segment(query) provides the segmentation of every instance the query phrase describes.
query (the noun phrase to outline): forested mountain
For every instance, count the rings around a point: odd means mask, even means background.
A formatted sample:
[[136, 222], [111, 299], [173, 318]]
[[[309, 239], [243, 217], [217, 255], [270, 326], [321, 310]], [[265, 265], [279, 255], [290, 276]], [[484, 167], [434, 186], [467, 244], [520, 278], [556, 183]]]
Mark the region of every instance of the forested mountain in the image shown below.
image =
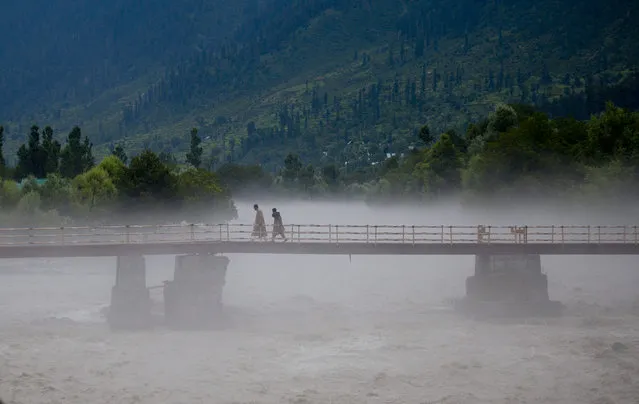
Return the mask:
[[105, 2], [70, 0], [55, 2], [40, 0], [27, 0], [18, 2], [1, 2], [0, 11], [3, 20], [0, 26], [0, 90], [3, 100], [0, 109], [2, 116], [18, 120], [29, 119], [35, 114], [60, 114], [63, 109], [89, 104], [105, 91], [162, 70], [164, 66], [177, 63], [201, 49], [212, 49], [233, 30], [240, 19], [243, 1], [215, 1], [186, 0], [178, 2], [165, 0], [116, 0]]
[[130, 153], [146, 148], [183, 155], [188, 148], [190, 127], [199, 127], [206, 164], [214, 167], [228, 161], [279, 165], [290, 150], [298, 153], [306, 162], [366, 165], [382, 160], [386, 153], [400, 153], [419, 143], [418, 128], [427, 123], [434, 133], [453, 127], [463, 130], [468, 122], [480, 119], [500, 101], [536, 104], [550, 112], [584, 117], [603, 108], [605, 100], [612, 99], [621, 107], [634, 106], [637, 82], [636, 67], [639, 62], [639, 3], [635, 1], [501, 0], [253, 0], [114, 0], [109, 2], [25, 0], [0, 4], [0, 123], [4, 123], [8, 149], [22, 142], [35, 122], [50, 122], [61, 135], [79, 124], [103, 153], [120, 142]]

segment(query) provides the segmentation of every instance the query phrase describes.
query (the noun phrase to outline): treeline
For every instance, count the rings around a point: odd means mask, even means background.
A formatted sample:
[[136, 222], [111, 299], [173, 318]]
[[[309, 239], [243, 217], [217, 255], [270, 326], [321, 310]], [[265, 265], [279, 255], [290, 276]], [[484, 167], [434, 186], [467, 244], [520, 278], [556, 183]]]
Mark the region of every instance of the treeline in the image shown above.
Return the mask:
[[[378, 160], [388, 153], [399, 153], [414, 145], [422, 122], [428, 120], [430, 95], [437, 92], [450, 92], [465, 83], [464, 69], [460, 67], [450, 72], [439, 73], [435, 67], [430, 74], [424, 62], [419, 76], [415, 78], [396, 76], [392, 82], [379, 81], [360, 89], [354, 98], [346, 99], [314, 87], [306, 89], [307, 101], [283, 106], [274, 114], [274, 125], [269, 127], [258, 127], [251, 121], [247, 126], [245, 136], [224, 151], [231, 161], [254, 160], [276, 165], [279, 161], [271, 161], [273, 155], [283, 158], [277, 152], [293, 141], [303, 158], [317, 163], [327, 160], [337, 160], [341, 163], [367, 164]], [[582, 120], [604, 109], [607, 100], [612, 100], [624, 107], [639, 108], [635, 95], [639, 86], [639, 71], [633, 71], [618, 84], [610, 85], [615, 80], [607, 75], [582, 77], [568, 74], [557, 84], [564, 88], [565, 96], [555, 100], [548, 97], [545, 91], [553, 86], [553, 79], [549, 74], [545, 85], [530, 80], [531, 74], [518, 71], [516, 75], [488, 73], [483, 87], [468, 95], [448, 100], [459, 110], [466, 109], [465, 105], [471, 105], [478, 94], [507, 92], [514, 102], [533, 105], [556, 116], [573, 116]], [[362, 146], [357, 148], [343, 146], [351, 142]]]
[[115, 146], [111, 154], [95, 166], [90, 142], [77, 127], [70, 132], [64, 147], [51, 138], [51, 128], [44, 128], [41, 142], [37, 126], [32, 128], [27, 141], [18, 151], [17, 167], [7, 167], [1, 157], [3, 180], [0, 196], [0, 205], [4, 212], [18, 212], [6, 216], [4, 220], [59, 221], [64, 217], [76, 220], [97, 220], [124, 221], [128, 216], [157, 218], [162, 211], [164, 220], [188, 220], [202, 213], [224, 220], [237, 216], [230, 195], [257, 198], [267, 193], [281, 197], [324, 198], [360, 198], [372, 202], [396, 202], [402, 199], [423, 201], [462, 195], [468, 200], [504, 201], [514, 197], [535, 198], [635, 198], [639, 196], [639, 114], [608, 103], [604, 111], [585, 120], [561, 117], [552, 118], [531, 106], [518, 104], [499, 104], [489, 116], [469, 125], [464, 134], [451, 129], [437, 136], [424, 124], [415, 135], [417, 147], [406, 149], [403, 153], [380, 155], [378, 160], [366, 164], [330, 163], [316, 166], [304, 161], [299, 154], [288, 153], [277, 171], [268, 171], [257, 165], [223, 164], [214, 172], [204, 168], [202, 141], [196, 128], [190, 132], [190, 147], [182, 163], [170, 153], [146, 150], [130, 159], [122, 145]]
[[[464, 135], [448, 130], [427, 147], [415, 151], [404, 159], [386, 163], [378, 181], [374, 180], [371, 195], [395, 198], [412, 193], [428, 198], [459, 193], [469, 196], [496, 200], [521, 196], [526, 198], [615, 197], [638, 197], [639, 151], [639, 113], [627, 111], [608, 102], [604, 112], [584, 121], [562, 117], [553, 119], [529, 106], [515, 105], [500, 105], [486, 118], [469, 126]], [[426, 126], [419, 132], [425, 141], [431, 139]]]
[[639, 196], [639, 114], [608, 103], [603, 112], [585, 120], [561, 117], [552, 118], [533, 107], [519, 104], [501, 104], [487, 117], [469, 126], [464, 134], [449, 130], [437, 136], [425, 125], [416, 134], [418, 143], [423, 146], [366, 165], [330, 164], [319, 167], [304, 163], [298, 154], [289, 154], [284, 161], [283, 168], [272, 177], [255, 167], [227, 165], [219, 170], [221, 179], [234, 191], [241, 191], [245, 186], [270, 183], [271, 189], [314, 197], [344, 195], [364, 197], [371, 202], [395, 202], [404, 198], [416, 200], [431, 200], [453, 195], [463, 195], [468, 200], [507, 200], [514, 197], [535, 198], [633, 198]]
[[[178, 220], [196, 220], [202, 214], [211, 219], [225, 220], [236, 217], [237, 213], [229, 194], [214, 173], [198, 168], [198, 151], [201, 156], [201, 149], [194, 143], [192, 152], [188, 157], [191, 164], [187, 167], [174, 164], [174, 159], [146, 150], [129, 160], [122, 146], [115, 147], [112, 154], [96, 165], [92, 152], [92, 145], [88, 137], [82, 137], [80, 128], [76, 127], [69, 133], [64, 146], [53, 138], [53, 130], [48, 126], [41, 132], [37, 126], [32, 127], [26, 143], [18, 149], [16, 167], [8, 166], [1, 152], [4, 140], [2, 127], [0, 126], [0, 163], [3, 184], [0, 188], [0, 205], [4, 225], [56, 225], [66, 221], [123, 223], [133, 216], [137, 221]], [[198, 137], [195, 129], [191, 135]]]

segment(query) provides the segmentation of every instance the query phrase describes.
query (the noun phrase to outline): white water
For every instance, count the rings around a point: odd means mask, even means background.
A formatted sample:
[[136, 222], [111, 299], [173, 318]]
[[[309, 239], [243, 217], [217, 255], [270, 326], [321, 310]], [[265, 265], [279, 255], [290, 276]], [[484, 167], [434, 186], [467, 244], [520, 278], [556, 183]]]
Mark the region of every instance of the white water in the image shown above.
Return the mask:
[[[541, 262], [549, 276], [551, 298], [568, 304], [568, 315], [559, 319], [488, 323], [462, 319], [449, 312], [443, 301], [464, 294], [464, 280], [473, 270], [473, 257], [351, 257], [283, 256], [231, 256], [224, 299], [227, 306], [227, 320], [220, 330], [205, 332], [151, 331], [135, 333], [110, 333], [99, 311], [108, 304], [115, 274], [115, 259], [0, 260], [0, 397], [11, 403], [268, 403], [635, 403], [639, 393], [639, 319], [632, 305], [639, 296], [639, 267], [636, 257], [544, 257]], [[451, 208], [372, 211], [362, 205], [277, 205], [286, 223], [386, 223], [473, 224], [490, 222], [489, 218]], [[147, 282], [150, 287], [172, 278], [173, 257], [147, 257]], [[552, 223], [548, 217], [535, 212], [525, 215], [509, 214], [504, 221]], [[251, 200], [239, 206], [244, 223], [252, 221]], [[629, 350], [616, 353], [610, 348], [613, 342], [623, 342]], [[564, 223], [577, 221], [563, 216]]]

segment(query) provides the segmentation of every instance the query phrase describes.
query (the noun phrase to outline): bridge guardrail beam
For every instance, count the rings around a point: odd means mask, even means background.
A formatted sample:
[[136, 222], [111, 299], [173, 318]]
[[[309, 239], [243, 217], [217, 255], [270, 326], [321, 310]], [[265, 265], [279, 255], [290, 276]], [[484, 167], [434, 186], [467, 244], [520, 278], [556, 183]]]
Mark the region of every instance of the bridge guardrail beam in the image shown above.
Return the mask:
[[[492, 244], [496, 243], [517, 244], [572, 244], [576, 243], [591, 244], [639, 244], [638, 225], [557, 225], [535, 226], [522, 225], [508, 226], [493, 226], [484, 224], [471, 226], [437, 225], [346, 225], [290, 224], [290, 240], [300, 244], [306, 242], [340, 244], [356, 242], [375, 245], [392, 243], [397, 244]], [[76, 245], [197, 242], [252, 242], [252, 224], [223, 223], [219, 224], [191, 224], [169, 225], [132, 225], [37, 227], [15, 228], [0, 228], [0, 246], [37, 245]]]

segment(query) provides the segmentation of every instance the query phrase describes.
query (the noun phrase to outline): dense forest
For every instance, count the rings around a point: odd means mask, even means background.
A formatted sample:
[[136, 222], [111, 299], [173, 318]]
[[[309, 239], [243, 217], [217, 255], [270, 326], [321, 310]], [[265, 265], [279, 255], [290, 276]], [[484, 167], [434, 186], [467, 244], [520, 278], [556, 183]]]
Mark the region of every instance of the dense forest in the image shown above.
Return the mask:
[[[34, 125], [30, 130], [26, 143], [19, 147], [16, 167], [6, 164], [4, 157], [0, 157], [0, 171], [2, 175], [2, 185], [0, 189], [0, 206], [3, 212], [2, 219], [4, 225], [60, 225], [66, 222], [126, 222], [127, 218], [134, 217], [139, 221], [152, 220], [162, 217], [169, 221], [196, 220], [201, 213], [221, 221], [235, 218], [237, 212], [228, 192], [214, 173], [196, 167], [197, 147], [190, 160], [194, 165], [187, 167], [179, 167], [162, 155], [146, 150], [129, 160], [123, 149], [119, 147], [97, 164], [92, 151], [93, 146], [88, 137], [82, 135], [80, 127], [74, 127], [68, 135], [64, 147], [52, 137], [53, 130], [48, 126], [42, 130]], [[4, 140], [3, 129], [0, 125], [0, 153]]]
[[[479, 122], [500, 102], [532, 105], [553, 117], [570, 116], [582, 120], [603, 110], [608, 99], [625, 108], [637, 108], [638, 23], [639, 3], [633, 1], [497, 0], [487, 2], [438, 0], [236, 0], [134, 1], [118, 0], [99, 4], [86, 0], [57, 4], [36, 0], [0, 4], [0, 95], [0, 119], [5, 129], [5, 149], [15, 155], [31, 125], [44, 121], [57, 128], [52, 137], [60, 142], [77, 125], [90, 134], [96, 156], [107, 156], [118, 144], [134, 155], [146, 149], [185, 162], [190, 144], [189, 129], [197, 126], [202, 143], [202, 167], [214, 171], [240, 164], [259, 165], [271, 175], [280, 172], [290, 154], [315, 167], [350, 167], [355, 171], [384, 163], [389, 155], [406, 154], [423, 147], [419, 134], [424, 123], [437, 135], [450, 129], [462, 134], [471, 122]], [[33, 15], [47, 16], [35, 25]]]
[[[419, 145], [406, 154], [389, 156], [378, 163], [351, 169], [333, 164], [314, 166], [292, 152], [283, 159], [282, 169], [273, 175], [257, 165], [224, 164], [214, 172], [204, 166], [202, 140], [195, 127], [188, 134], [190, 141], [185, 163], [179, 163], [173, 154], [148, 150], [132, 155], [119, 143], [97, 166], [90, 141], [77, 126], [71, 130], [63, 146], [52, 137], [53, 129], [32, 127], [25, 142], [18, 150], [16, 167], [6, 164], [4, 157], [0, 157], [2, 180], [0, 199], [4, 223], [15, 224], [48, 223], [56, 226], [67, 221], [98, 222], [126, 221], [127, 215], [134, 215], [137, 220], [157, 220], [159, 213], [166, 221], [197, 220], [204, 217], [208, 220], [227, 220], [237, 217], [232, 195], [258, 198], [270, 193], [281, 197], [332, 198], [360, 198], [372, 203], [398, 202], [403, 199], [411, 201], [431, 201], [454, 196], [470, 202], [502, 201], [514, 197], [572, 200], [604, 198], [607, 204], [617, 198], [636, 198], [639, 194], [639, 114], [608, 103], [603, 112], [585, 120], [562, 117], [553, 117], [530, 106], [519, 104], [498, 104], [489, 115], [471, 124], [463, 134], [452, 128], [438, 135], [425, 124], [416, 134]], [[0, 156], [2, 156], [3, 130], [0, 126]]]

